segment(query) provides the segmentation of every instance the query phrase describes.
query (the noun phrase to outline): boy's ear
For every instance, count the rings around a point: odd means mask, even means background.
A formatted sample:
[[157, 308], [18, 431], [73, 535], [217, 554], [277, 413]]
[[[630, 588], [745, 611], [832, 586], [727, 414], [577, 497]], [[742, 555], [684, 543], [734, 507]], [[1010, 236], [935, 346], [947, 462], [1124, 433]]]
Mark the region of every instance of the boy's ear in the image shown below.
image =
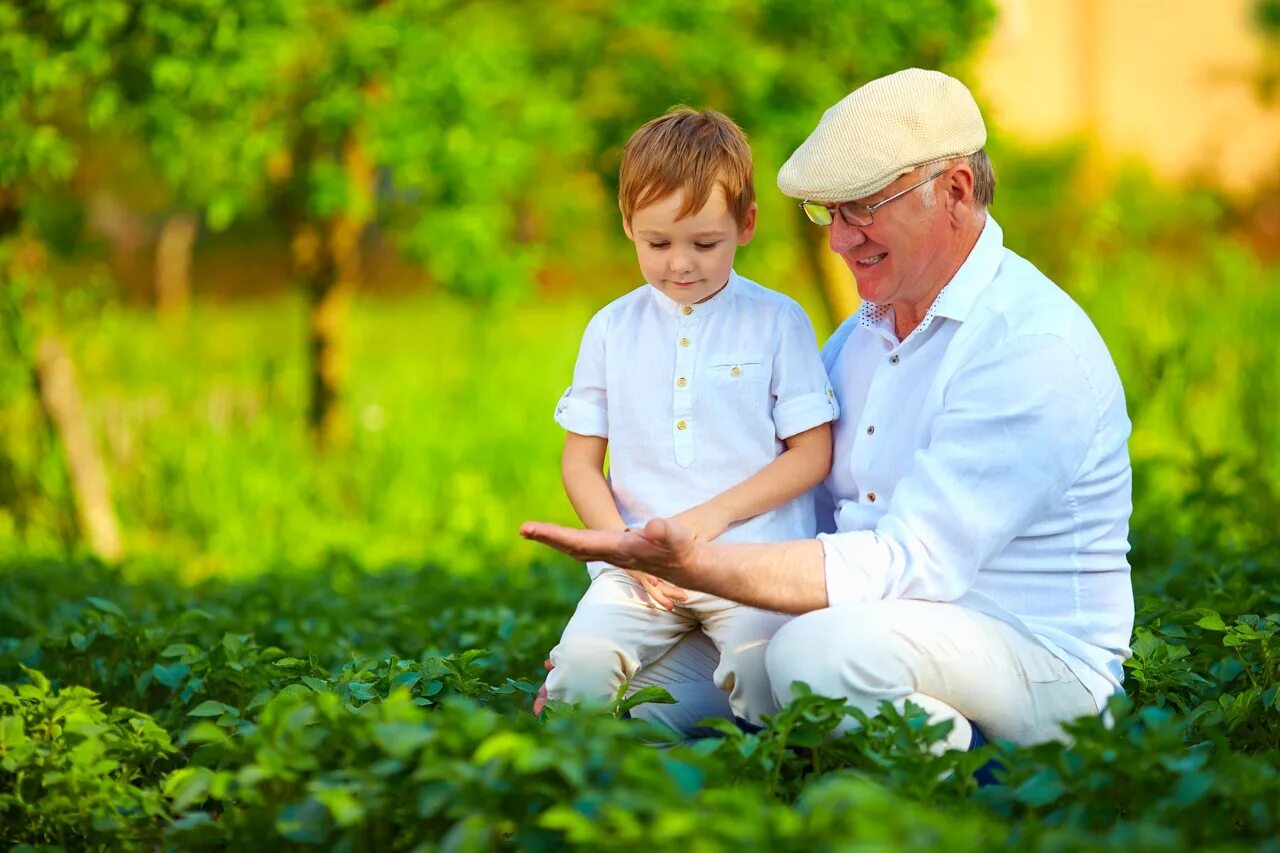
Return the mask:
[[754, 201], [750, 206], [747, 212], [745, 222], [739, 231], [738, 240], [738, 245], [744, 245], [751, 241], [755, 233], [758, 206]]

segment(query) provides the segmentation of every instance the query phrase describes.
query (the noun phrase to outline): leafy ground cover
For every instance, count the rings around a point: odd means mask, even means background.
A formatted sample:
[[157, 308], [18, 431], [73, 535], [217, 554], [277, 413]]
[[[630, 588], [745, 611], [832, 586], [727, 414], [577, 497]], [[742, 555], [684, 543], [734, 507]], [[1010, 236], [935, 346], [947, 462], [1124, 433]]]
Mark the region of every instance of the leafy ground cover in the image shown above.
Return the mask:
[[[251, 579], [178, 587], [162, 575], [131, 577], [92, 562], [20, 562], [4, 566], [0, 603], [0, 841], [10, 844], [256, 848], [285, 842], [348, 849], [487, 849], [504, 843], [530, 849], [648, 843], [793, 849], [847, 844], [1075, 847], [1177, 849], [1199, 846], [1277, 849], [1280, 794], [1280, 598], [1273, 584], [1276, 550], [1222, 556], [1185, 541], [1177, 558], [1143, 589], [1141, 625], [1130, 668], [1130, 697], [1113, 701], [1114, 726], [1082, 719], [1072, 748], [995, 745], [973, 754], [929, 755], [926, 746], [940, 735], [917, 716], [886, 713], [839, 741], [827, 736], [844, 714], [836, 701], [805, 696], [753, 736], [726, 727], [724, 736], [683, 745], [642, 724], [565, 708], [538, 723], [526, 711], [539, 663], [580, 587], [560, 566], [535, 566], [520, 574], [462, 576], [430, 567], [390, 566], [376, 572], [337, 558], [308, 572], [268, 570]], [[969, 774], [991, 756], [1003, 762], [1005, 784], [978, 789]], [[1209, 567], [1229, 582], [1204, 594]]]

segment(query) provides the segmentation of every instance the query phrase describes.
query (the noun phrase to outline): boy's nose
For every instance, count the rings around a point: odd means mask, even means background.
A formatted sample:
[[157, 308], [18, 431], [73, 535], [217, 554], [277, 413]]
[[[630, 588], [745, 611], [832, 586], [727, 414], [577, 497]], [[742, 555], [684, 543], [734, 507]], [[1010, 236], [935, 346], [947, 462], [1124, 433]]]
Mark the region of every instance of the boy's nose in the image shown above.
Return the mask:
[[680, 252], [673, 252], [670, 261], [670, 268], [673, 273], [683, 273], [691, 271], [693, 268], [692, 258], [688, 255]]

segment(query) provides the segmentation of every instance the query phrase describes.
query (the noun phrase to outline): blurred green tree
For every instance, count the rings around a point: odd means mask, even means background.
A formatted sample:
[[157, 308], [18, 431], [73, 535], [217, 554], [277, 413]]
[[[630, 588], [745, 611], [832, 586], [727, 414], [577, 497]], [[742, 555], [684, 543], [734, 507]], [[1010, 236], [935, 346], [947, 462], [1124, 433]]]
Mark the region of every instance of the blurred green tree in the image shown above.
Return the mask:
[[[187, 211], [200, 210], [211, 229], [264, 209], [288, 225], [297, 275], [311, 303], [309, 423], [320, 446], [342, 443], [343, 317], [362, 268], [362, 248], [375, 228], [386, 232], [443, 287], [474, 298], [493, 299], [525, 288], [549, 251], [563, 251], [583, 235], [577, 211], [600, 208], [601, 194], [614, 186], [618, 150], [633, 128], [677, 102], [722, 109], [750, 131], [760, 162], [777, 163], [809, 132], [821, 111], [863, 81], [905, 66], [952, 67], [962, 60], [994, 19], [990, 0], [855, 2], [822, 9], [776, 0], [717, 0], [699, 5], [667, 0], [634, 5], [581, 0], [515, 5], [497, 0], [142, 0], [135, 2], [44, 0], [1, 12], [18, 87], [4, 93], [3, 115], [20, 112], [22, 120], [0, 131], [0, 183], [4, 209], [19, 211], [18, 197], [43, 176], [64, 177], [73, 169], [75, 131], [137, 134], [172, 195], [172, 254], [180, 257], [192, 241]], [[806, 227], [798, 213], [791, 216], [797, 241], [836, 321], [854, 304], [847, 274], [821, 247], [823, 232]]]
[[[122, 547], [103, 470], [84, 421], [70, 359], [54, 332], [43, 287], [45, 255], [42, 243], [23, 218], [32, 197], [69, 178], [76, 164], [76, 133], [103, 129], [115, 118], [117, 105], [99, 86], [112, 73], [111, 47], [128, 25], [128, 5], [108, 0], [0, 5], [0, 319], [7, 381], [0, 383], [8, 397], [25, 385], [40, 402], [45, 428], [36, 431], [41, 438], [56, 437], [75, 513], [59, 513], [52, 523], [67, 541], [77, 528], [97, 554], [110, 559], [120, 557]], [[24, 492], [49, 488], [42, 475], [43, 459], [37, 459], [24, 474], [6, 442], [0, 449], [4, 491], [17, 508], [27, 505]], [[31, 522], [23, 509], [19, 509], [19, 525]]]

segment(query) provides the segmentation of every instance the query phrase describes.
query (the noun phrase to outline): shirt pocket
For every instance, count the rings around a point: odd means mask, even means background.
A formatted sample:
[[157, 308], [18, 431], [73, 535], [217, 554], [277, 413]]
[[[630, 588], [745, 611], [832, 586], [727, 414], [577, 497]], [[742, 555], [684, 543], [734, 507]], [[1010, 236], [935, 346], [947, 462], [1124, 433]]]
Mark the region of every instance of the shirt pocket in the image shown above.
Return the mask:
[[746, 356], [738, 358], [717, 358], [707, 367], [704, 377], [708, 389], [718, 398], [735, 400], [763, 405], [769, 403], [770, 377], [769, 364], [759, 356]]

